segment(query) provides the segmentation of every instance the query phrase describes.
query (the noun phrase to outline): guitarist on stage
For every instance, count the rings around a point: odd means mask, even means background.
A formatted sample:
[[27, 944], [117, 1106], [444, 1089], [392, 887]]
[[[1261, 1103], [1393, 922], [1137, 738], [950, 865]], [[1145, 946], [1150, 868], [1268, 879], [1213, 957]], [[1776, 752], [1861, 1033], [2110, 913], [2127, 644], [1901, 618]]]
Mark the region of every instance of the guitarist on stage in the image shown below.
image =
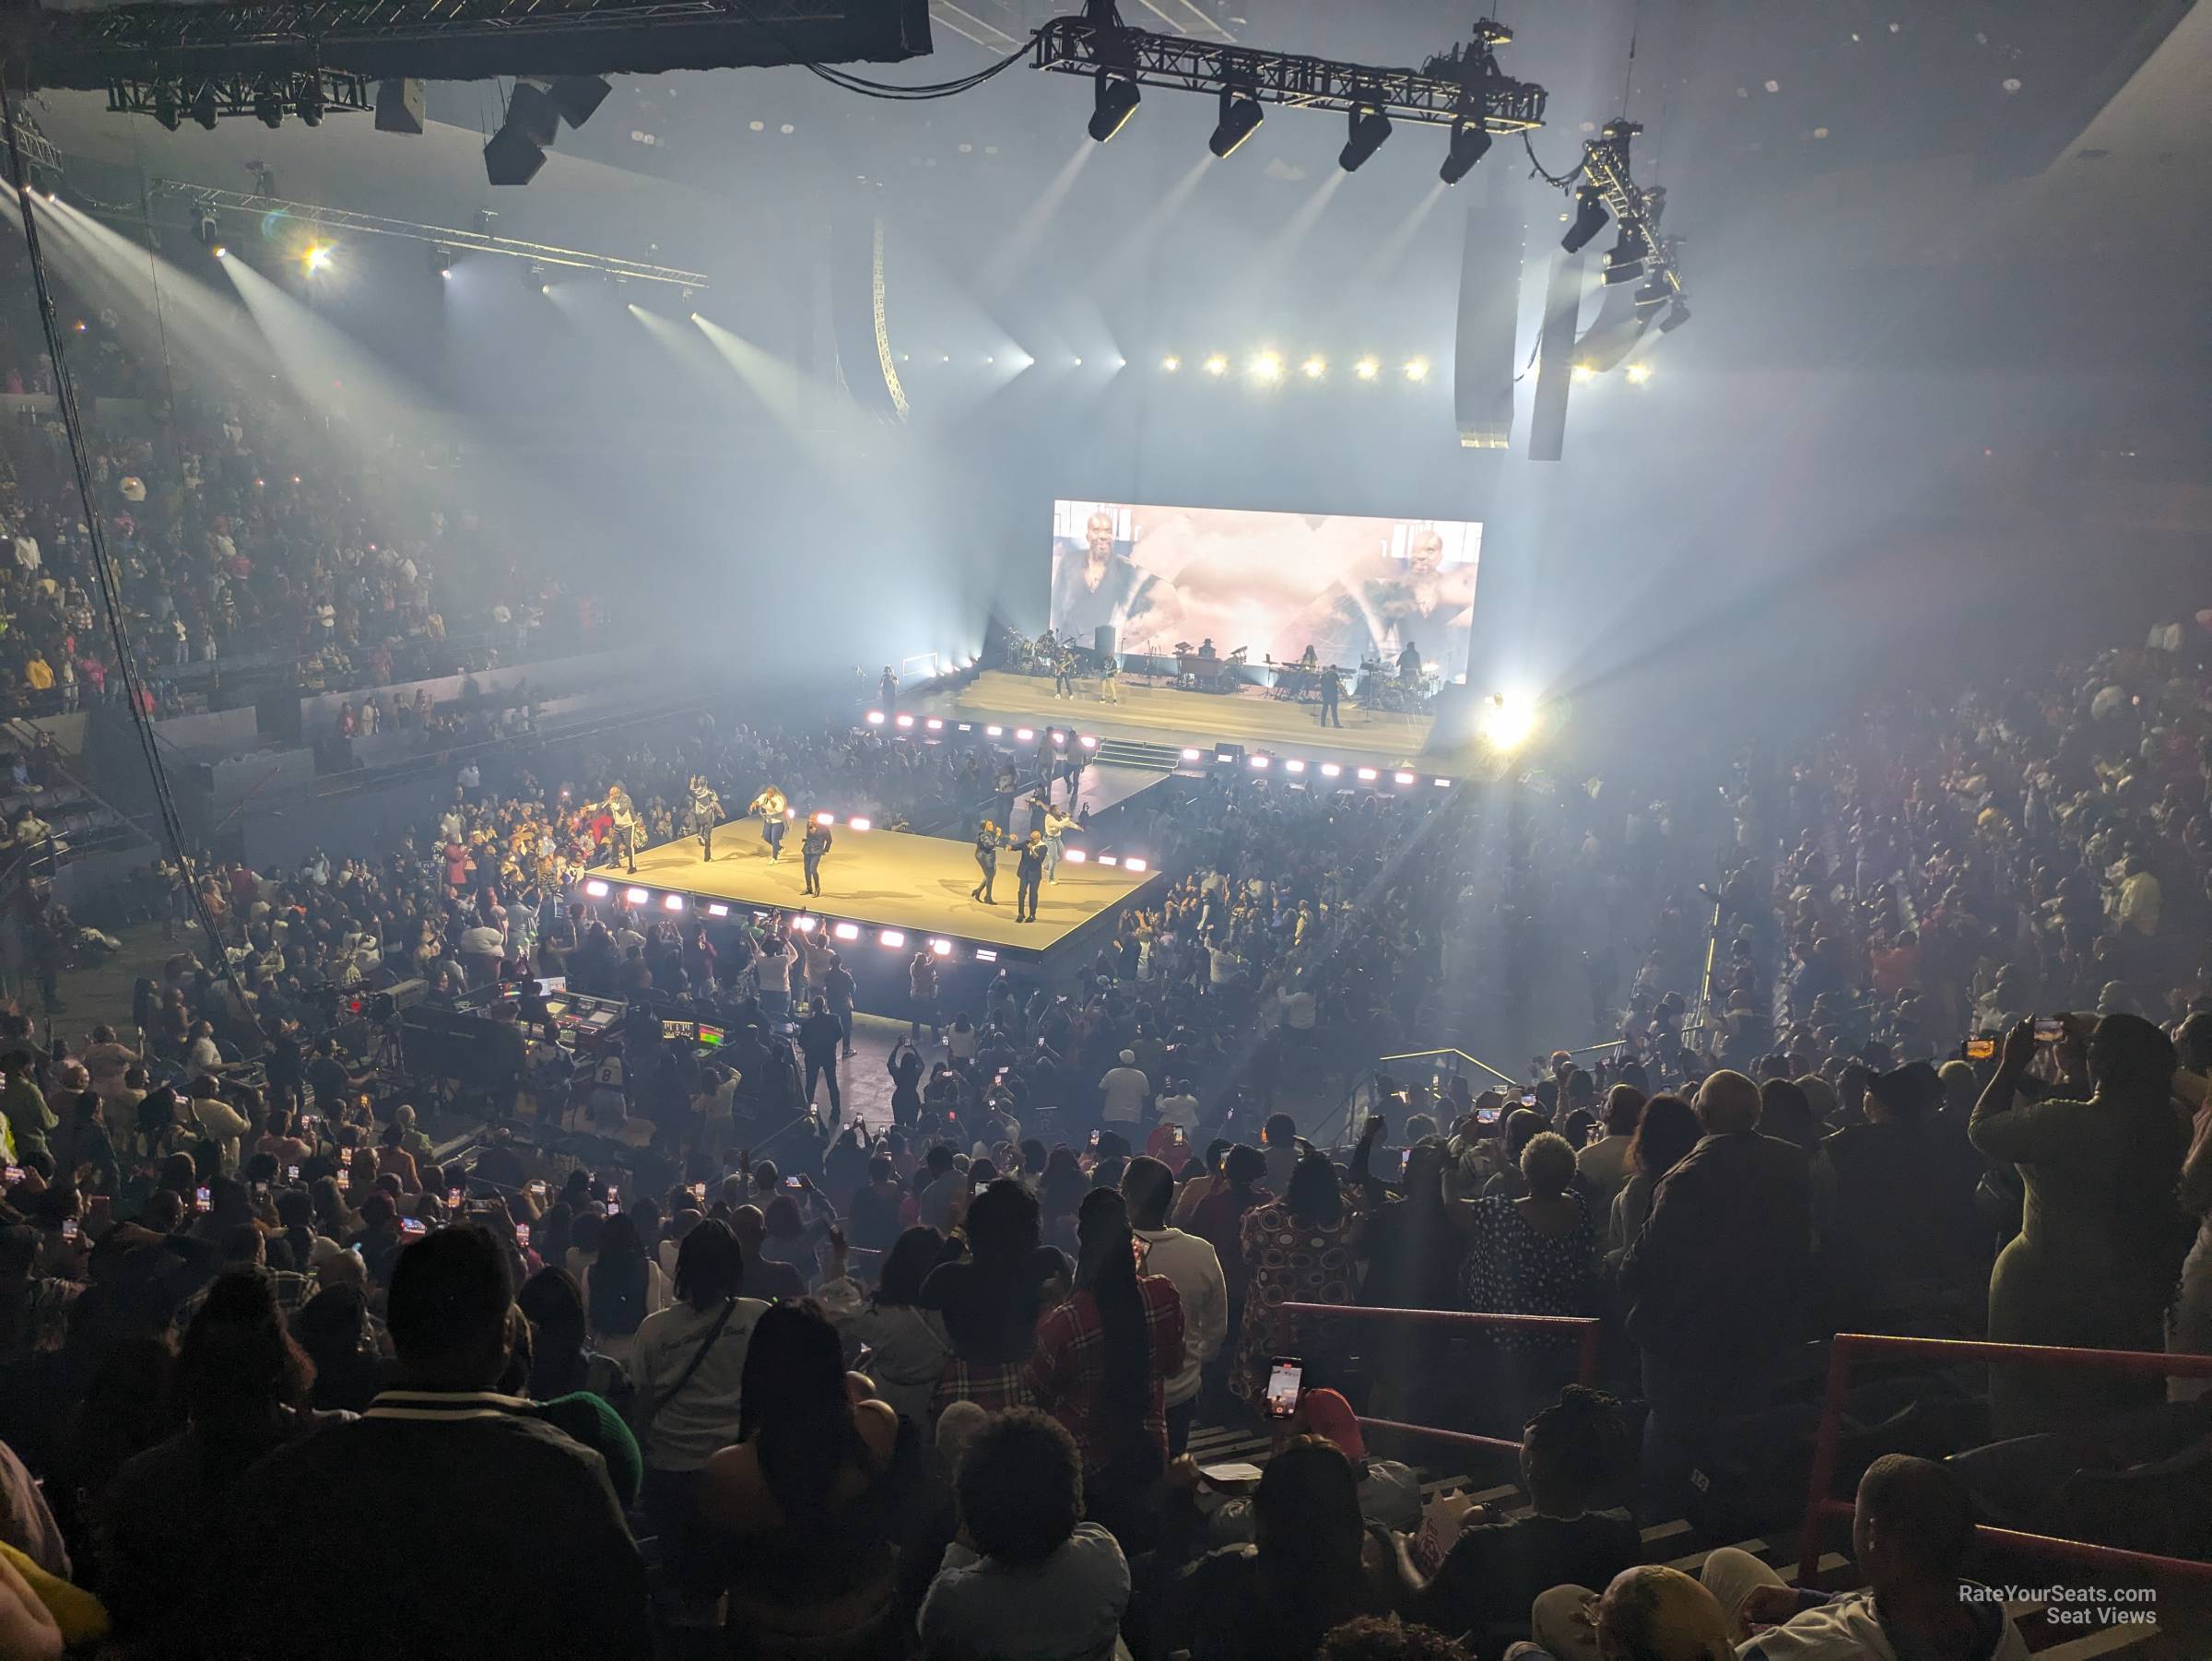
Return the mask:
[[699, 838], [704, 861], [711, 863], [713, 830], [723, 816], [723, 808], [717, 793], [712, 790], [704, 774], [693, 774], [688, 783], [690, 828]]
[[771, 861], [780, 860], [781, 846], [786, 830], [787, 800], [780, 789], [771, 784], [763, 790], [749, 805], [747, 811], [762, 818], [762, 839], [769, 848]]
[[611, 785], [604, 807], [610, 819], [608, 847], [612, 859], [624, 862], [629, 874], [636, 873], [635, 854], [640, 828], [640, 819], [634, 805], [622, 785], [617, 783]]

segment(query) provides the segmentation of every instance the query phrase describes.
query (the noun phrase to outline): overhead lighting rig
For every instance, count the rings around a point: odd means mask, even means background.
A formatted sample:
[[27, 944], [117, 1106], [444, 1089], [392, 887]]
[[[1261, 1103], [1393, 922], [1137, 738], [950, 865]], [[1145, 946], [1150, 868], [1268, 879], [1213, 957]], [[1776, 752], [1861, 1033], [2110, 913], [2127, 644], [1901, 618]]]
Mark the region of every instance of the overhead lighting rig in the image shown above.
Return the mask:
[[1034, 36], [1031, 65], [1041, 70], [1091, 77], [1097, 85], [1091, 135], [1101, 140], [1120, 129], [1137, 107], [1140, 88], [1159, 87], [1221, 99], [1223, 124], [1216, 128], [1215, 153], [1225, 154], [1259, 124], [1265, 104], [1291, 105], [1342, 113], [1351, 124], [1341, 161], [1349, 171], [1371, 156], [1397, 121], [1451, 128], [1453, 138], [1441, 175], [1448, 184], [1465, 176], [1498, 135], [1535, 131], [1544, 125], [1546, 88], [1505, 76], [1496, 62], [1495, 48], [1512, 38], [1500, 26], [1487, 20], [1478, 25], [1473, 41], [1430, 59], [1422, 70], [1389, 69], [1135, 29], [1123, 24], [1111, 0], [1088, 0], [1083, 14], [1056, 17]]
[[175, 131], [186, 116], [211, 131], [221, 118], [253, 117], [273, 128], [281, 125], [287, 113], [296, 113], [307, 125], [319, 125], [325, 112], [371, 110], [373, 106], [372, 86], [367, 77], [324, 69], [276, 75], [222, 74], [112, 78], [107, 84], [109, 112], [152, 115], [163, 127]]
[[1689, 319], [1677, 263], [1678, 239], [1660, 236], [1659, 224], [1666, 202], [1664, 187], [1640, 188], [1630, 177], [1630, 146], [1642, 130], [1641, 124], [1621, 117], [1606, 124], [1599, 136], [1585, 142], [1575, 219], [1560, 243], [1567, 253], [1580, 252], [1610, 220], [1618, 235], [1606, 256], [1603, 276], [1607, 285], [1644, 279], [1635, 297], [1637, 314], [1648, 324], [1665, 304], [1670, 312], [1659, 325], [1666, 333]]

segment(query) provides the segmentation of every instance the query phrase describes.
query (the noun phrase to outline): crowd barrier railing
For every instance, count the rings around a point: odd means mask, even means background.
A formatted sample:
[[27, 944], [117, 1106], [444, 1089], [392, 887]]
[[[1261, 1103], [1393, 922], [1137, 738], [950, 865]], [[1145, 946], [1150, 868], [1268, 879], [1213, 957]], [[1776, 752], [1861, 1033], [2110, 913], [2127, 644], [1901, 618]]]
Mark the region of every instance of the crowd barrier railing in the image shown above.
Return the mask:
[[[1801, 1533], [1797, 1583], [1810, 1584], [1820, 1555], [1821, 1525], [1828, 1520], [1853, 1516], [1854, 1505], [1832, 1496], [1841, 1421], [1854, 1362], [1865, 1356], [1911, 1356], [1945, 1364], [1983, 1362], [2135, 1375], [2212, 1377], [2212, 1355], [2115, 1350], [1845, 1332], [1833, 1338], [1822, 1412], [1816, 1439]], [[1985, 1543], [2087, 1567], [2138, 1571], [2158, 1577], [2212, 1586], [2212, 1563], [1992, 1526], [1977, 1525], [1976, 1537]]]
[[[1547, 1329], [1575, 1336], [1578, 1344], [1577, 1382], [1593, 1386], [1598, 1383], [1601, 1322], [1598, 1318], [1296, 1302], [1278, 1305], [1278, 1337], [1287, 1354], [1295, 1322], [1303, 1317], [1481, 1328]], [[1361, 1416], [1358, 1420], [1362, 1429], [1419, 1437], [1459, 1447], [1518, 1453], [1522, 1443], [1516, 1440]]]

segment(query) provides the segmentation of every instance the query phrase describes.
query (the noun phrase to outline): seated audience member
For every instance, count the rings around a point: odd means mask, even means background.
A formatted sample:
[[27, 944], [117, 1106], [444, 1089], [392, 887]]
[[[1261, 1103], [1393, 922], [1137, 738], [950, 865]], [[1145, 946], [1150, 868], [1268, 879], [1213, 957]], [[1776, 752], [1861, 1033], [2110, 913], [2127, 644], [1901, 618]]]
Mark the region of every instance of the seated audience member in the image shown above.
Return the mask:
[[987, 1417], [959, 1455], [954, 1480], [962, 1539], [949, 1548], [923, 1603], [917, 1624], [926, 1661], [1128, 1661], [1119, 1628], [1132, 1595], [1129, 1567], [1112, 1534], [1084, 1518], [1082, 1460], [1074, 1440], [1058, 1421], [1036, 1410], [1018, 1408]]
[[1759, 1088], [1741, 1073], [1723, 1069], [1705, 1078], [1694, 1103], [1705, 1135], [1659, 1186], [1643, 1234], [1623, 1261], [1620, 1287], [1630, 1302], [1626, 1326], [1640, 1353], [1648, 1415], [1644, 1444], [1645, 1480], [1655, 1513], [1677, 1499], [1677, 1485], [1687, 1477], [1701, 1438], [1715, 1422], [1760, 1404], [1771, 1388], [1774, 1366], [1804, 1329], [1810, 1282], [1811, 1203], [1805, 1155], [1795, 1146], [1759, 1134]]
[[1697, 1580], [1665, 1565], [1644, 1565], [1623, 1570], [1600, 1595], [1579, 1585], [1556, 1586], [1536, 1599], [1530, 1615], [1534, 1642], [1514, 1643], [1506, 1650], [1505, 1661], [1736, 1661], [1727, 1620], [1714, 1595]]
[[[645, 1657], [651, 1654], [643, 1570], [599, 1457], [545, 1422], [521, 1414], [492, 1389], [507, 1366], [511, 1291], [505, 1253], [488, 1231], [471, 1226], [440, 1230], [402, 1250], [392, 1272], [387, 1320], [399, 1361], [399, 1378], [358, 1421], [327, 1426], [272, 1455], [233, 1490], [225, 1535], [254, 1544], [232, 1556], [221, 1578], [203, 1577], [206, 1630], [229, 1634], [220, 1653], [249, 1656], [303, 1655], [382, 1661], [398, 1646], [430, 1656]], [[378, 1587], [374, 1618], [364, 1616], [358, 1592], [367, 1584]]]
[[1406, 1607], [1408, 1618], [1448, 1632], [1472, 1632], [1474, 1654], [1483, 1657], [1498, 1654], [1497, 1628], [1522, 1628], [1537, 1596], [1560, 1584], [1604, 1584], [1643, 1555], [1641, 1536], [1634, 1520], [1618, 1502], [1634, 1482], [1630, 1429], [1618, 1402], [1600, 1392], [1571, 1384], [1524, 1429], [1521, 1455], [1522, 1479], [1532, 1505], [1528, 1514], [1505, 1519], [1479, 1504], [1463, 1517], [1460, 1533], [1441, 1564]]
[[699, 1485], [699, 1523], [724, 1551], [732, 1573], [729, 1626], [743, 1654], [762, 1656], [872, 1656], [885, 1646], [896, 1564], [891, 1544], [900, 1430], [897, 1413], [881, 1400], [852, 1400], [838, 1329], [816, 1302], [805, 1302], [773, 1306], [759, 1316], [747, 1348], [741, 1395], [740, 1441], [710, 1457]]
[[1354, 1467], [1335, 1446], [1317, 1436], [1294, 1442], [1272, 1456], [1253, 1494], [1255, 1544], [1218, 1549], [1185, 1570], [1166, 1610], [1166, 1645], [1189, 1651], [1193, 1661], [1270, 1661], [1311, 1655], [1327, 1631], [1358, 1615], [1389, 1613], [1398, 1593], [1394, 1549], [1385, 1531], [1370, 1530], [1360, 1515]]
[[[1400, 1461], [1369, 1457], [1359, 1423], [1348, 1401], [1336, 1390], [1321, 1388], [1303, 1391], [1289, 1419], [1278, 1420], [1272, 1443], [1277, 1450], [1302, 1437], [1320, 1436], [1336, 1446], [1352, 1463], [1359, 1480], [1359, 1503], [1362, 1518], [1369, 1524], [1401, 1533], [1416, 1533], [1422, 1526], [1423, 1506], [1418, 1472]], [[1188, 1457], [1179, 1462], [1173, 1476], [1190, 1490], [1203, 1515], [1205, 1537], [1213, 1546], [1251, 1542], [1255, 1533], [1250, 1497], [1235, 1497], [1215, 1503], [1206, 1489], [1192, 1485], [1199, 1473]]]

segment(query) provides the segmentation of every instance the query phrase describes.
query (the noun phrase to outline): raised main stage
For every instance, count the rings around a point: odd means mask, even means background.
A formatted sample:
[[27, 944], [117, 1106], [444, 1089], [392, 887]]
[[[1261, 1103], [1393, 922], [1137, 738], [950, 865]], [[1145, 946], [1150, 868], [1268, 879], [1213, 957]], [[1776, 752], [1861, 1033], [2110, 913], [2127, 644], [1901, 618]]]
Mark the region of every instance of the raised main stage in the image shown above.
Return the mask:
[[806, 896], [798, 848], [805, 824], [791, 824], [781, 860], [771, 862], [756, 816], [717, 827], [712, 861], [701, 859], [697, 838], [688, 837], [640, 851], [635, 874], [604, 866], [586, 873], [586, 886], [604, 881], [614, 893], [631, 886], [648, 891], [647, 907], [672, 894], [683, 897], [686, 909], [721, 904], [794, 913], [905, 934], [917, 949], [930, 937], [1041, 954], [1068, 941], [1112, 913], [1153, 880], [1151, 876], [1090, 863], [1060, 865], [1057, 881], [1041, 889], [1038, 922], [1017, 924], [1014, 850], [1002, 850], [992, 905], [970, 898], [980, 876], [970, 842], [890, 831], [833, 827], [834, 844], [822, 864], [822, 896]]
[[1357, 707], [1347, 694], [1339, 707], [1343, 726], [1321, 726], [1318, 704], [1277, 699], [1253, 686], [1228, 693], [1209, 693], [1144, 684], [1141, 677], [1125, 672], [1121, 677], [1119, 703], [1099, 701], [1094, 678], [1080, 680], [1075, 700], [1054, 699], [1050, 677], [987, 670], [953, 693], [927, 700], [923, 707], [932, 713], [971, 721], [1068, 726], [1103, 738], [1184, 747], [1227, 742], [1264, 751], [1338, 756], [1393, 765], [1413, 762], [1428, 745], [1433, 723], [1427, 715], [1385, 713]]

